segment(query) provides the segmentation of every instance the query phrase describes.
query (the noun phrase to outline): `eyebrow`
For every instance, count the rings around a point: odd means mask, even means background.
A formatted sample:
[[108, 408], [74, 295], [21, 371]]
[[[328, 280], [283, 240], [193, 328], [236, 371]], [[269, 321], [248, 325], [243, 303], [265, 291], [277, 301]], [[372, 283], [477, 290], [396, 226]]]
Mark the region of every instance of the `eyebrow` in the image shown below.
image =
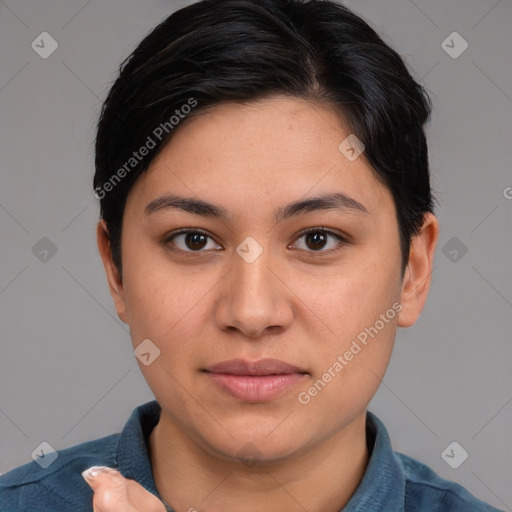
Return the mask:
[[[363, 204], [356, 200], [342, 193], [330, 193], [297, 201], [278, 209], [274, 212], [276, 220], [280, 221], [297, 215], [320, 210], [333, 210], [344, 211], [352, 213], [369, 214], [369, 212]], [[144, 214], [149, 215], [165, 210], [176, 209], [184, 211], [188, 213], [213, 218], [217, 218], [227, 220], [230, 216], [228, 210], [221, 206], [199, 199], [181, 196], [174, 194], [166, 194], [155, 199], [148, 203], [144, 209]]]

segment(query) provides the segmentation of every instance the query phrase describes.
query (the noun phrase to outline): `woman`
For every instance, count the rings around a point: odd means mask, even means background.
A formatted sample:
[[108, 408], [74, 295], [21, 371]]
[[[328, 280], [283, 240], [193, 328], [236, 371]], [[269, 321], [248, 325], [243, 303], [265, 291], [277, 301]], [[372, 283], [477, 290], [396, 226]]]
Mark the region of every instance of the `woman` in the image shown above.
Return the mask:
[[392, 451], [385, 426], [366, 409], [386, 370], [398, 327], [413, 326], [426, 302], [439, 228], [433, 209], [424, 126], [430, 115], [430, 101], [422, 87], [413, 80], [399, 56], [360, 18], [334, 2], [287, 0], [207, 0], [177, 11], [153, 30], [125, 62], [105, 102], [98, 127], [94, 189], [102, 209], [96, 238], [119, 319], [129, 325], [135, 356], [156, 400], [136, 408], [122, 432], [60, 451], [57, 460], [45, 470], [33, 462], [1, 477], [1, 510], [190, 511], [444, 511], [495, 511], [455, 483], [440, 479], [422, 463]]

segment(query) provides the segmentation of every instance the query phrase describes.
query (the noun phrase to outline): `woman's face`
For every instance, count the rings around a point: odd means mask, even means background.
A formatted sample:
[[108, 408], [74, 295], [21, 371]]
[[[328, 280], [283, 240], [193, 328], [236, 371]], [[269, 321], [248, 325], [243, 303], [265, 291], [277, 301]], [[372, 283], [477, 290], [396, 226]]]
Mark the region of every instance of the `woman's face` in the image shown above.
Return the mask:
[[[299, 99], [278, 97], [245, 105], [225, 103], [184, 124], [130, 191], [125, 208], [122, 236], [123, 279], [116, 302], [119, 315], [129, 325], [134, 348], [144, 341], [145, 364], [139, 363], [146, 380], [163, 410], [164, 421], [213, 455], [234, 459], [253, 450], [259, 459], [272, 460], [297, 454], [328, 439], [361, 416], [379, 384], [390, 358], [399, 318], [402, 284], [398, 226], [392, 194], [376, 179], [362, 157], [354, 159], [351, 150], [339, 145], [349, 136], [334, 110]], [[338, 200], [308, 203], [309, 198], [338, 194]], [[197, 204], [193, 209], [190, 201], [200, 201], [213, 206]], [[264, 359], [279, 360], [254, 365]]]

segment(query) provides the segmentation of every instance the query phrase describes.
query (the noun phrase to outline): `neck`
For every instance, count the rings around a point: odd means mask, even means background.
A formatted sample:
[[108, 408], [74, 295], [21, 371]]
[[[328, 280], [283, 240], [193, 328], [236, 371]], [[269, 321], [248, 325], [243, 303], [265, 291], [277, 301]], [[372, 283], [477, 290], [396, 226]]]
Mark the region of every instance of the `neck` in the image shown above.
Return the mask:
[[242, 505], [245, 512], [280, 511], [339, 512], [347, 503], [361, 481], [369, 458], [366, 444], [365, 413], [359, 416], [341, 431], [310, 448], [281, 461], [258, 461], [253, 465], [244, 465], [238, 461], [234, 462], [211, 454], [182, 432], [163, 411], [159, 423], [153, 430], [149, 439], [152, 468], [156, 486], [164, 500], [172, 506], [176, 512], [202, 510], [213, 512], [230, 512], [239, 511]]

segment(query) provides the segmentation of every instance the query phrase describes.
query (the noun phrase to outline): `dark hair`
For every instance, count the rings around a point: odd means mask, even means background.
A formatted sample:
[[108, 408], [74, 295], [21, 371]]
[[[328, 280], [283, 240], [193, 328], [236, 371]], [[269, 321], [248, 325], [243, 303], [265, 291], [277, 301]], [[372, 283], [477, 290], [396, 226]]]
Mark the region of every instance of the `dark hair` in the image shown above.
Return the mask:
[[365, 146], [364, 157], [374, 170], [377, 178], [390, 189], [396, 207], [402, 258], [402, 277], [408, 260], [411, 237], [419, 232], [426, 212], [433, 212], [434, 200], [430, 189], [428, 151], [423, 126], [430, 118], [431, 104], [428, 94], [412, 77], [399, 55], [385, 43], [367, 23], [347, 8], [332, 1], [302, 0], [204, 0], [175, 12], [153, 29], [121, 65], [119, 74], [103, 105], [97, 129], [94, 186], [96, 197], [100, 199], [101, 216], [107, 224], [114, 263], [121, 273], [121, 235], [123, 215], [127, 196], [134, 183], [173, 134], [173, 130], [208, 108], [227, 101], [248, 102], [279, 94], [330, 104], [339, 112], [350, 129]]

